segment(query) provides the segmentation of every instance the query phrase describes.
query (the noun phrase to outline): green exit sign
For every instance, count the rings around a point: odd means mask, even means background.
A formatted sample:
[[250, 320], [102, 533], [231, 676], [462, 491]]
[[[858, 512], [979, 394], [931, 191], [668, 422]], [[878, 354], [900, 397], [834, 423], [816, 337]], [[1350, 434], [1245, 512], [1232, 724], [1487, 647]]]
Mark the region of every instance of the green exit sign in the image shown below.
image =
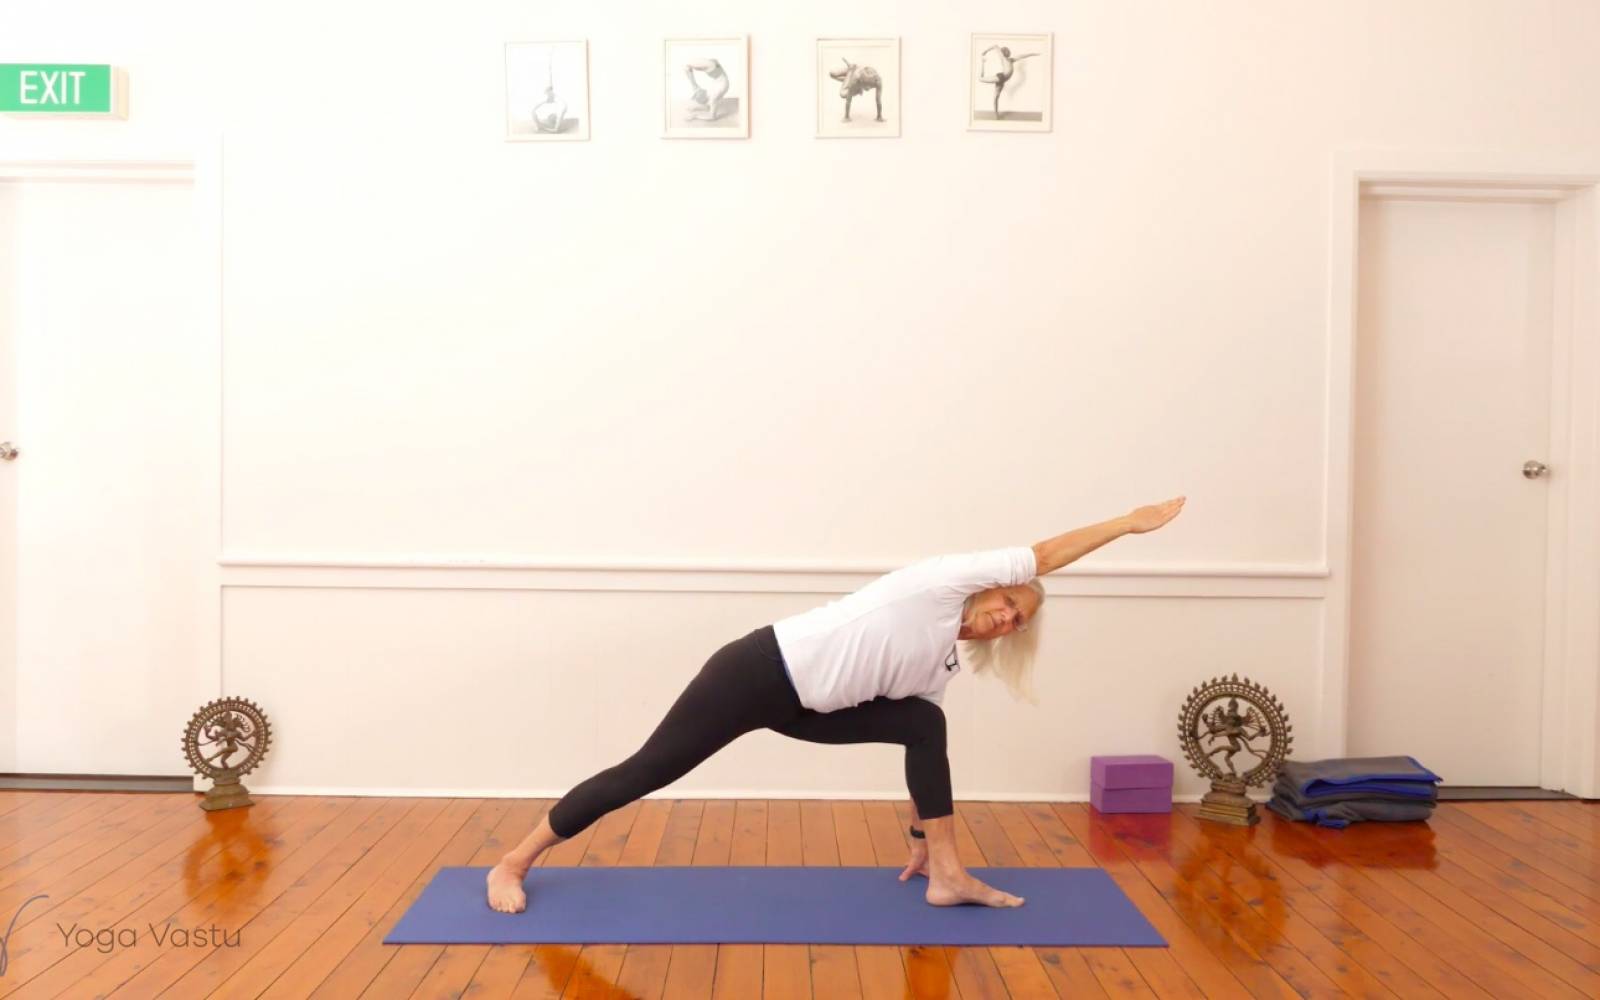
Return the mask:
[[120, 71], [109, 65], [91, 64], [22, 64], [0, 64], [0, 112], [11, 114], [112, 116], [124, 117], [123, 90]]

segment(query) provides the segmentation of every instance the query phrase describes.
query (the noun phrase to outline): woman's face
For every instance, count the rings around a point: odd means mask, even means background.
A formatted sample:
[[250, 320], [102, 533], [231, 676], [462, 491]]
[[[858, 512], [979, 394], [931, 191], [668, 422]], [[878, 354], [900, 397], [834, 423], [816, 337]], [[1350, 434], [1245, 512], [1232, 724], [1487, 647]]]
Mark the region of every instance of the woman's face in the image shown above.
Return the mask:
[[971, 640], [987, 640], [1025, 629], [1038, 609], [1039, 596], [1026, 585], [981, 591], [973, 596], [963, 620], [960, 637]]

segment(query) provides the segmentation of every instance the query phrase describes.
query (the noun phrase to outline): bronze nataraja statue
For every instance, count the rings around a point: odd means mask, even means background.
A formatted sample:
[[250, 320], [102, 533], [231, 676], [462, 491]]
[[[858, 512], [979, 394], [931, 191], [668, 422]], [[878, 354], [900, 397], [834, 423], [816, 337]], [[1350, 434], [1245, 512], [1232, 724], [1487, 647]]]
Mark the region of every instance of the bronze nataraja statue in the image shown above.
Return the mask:
[[[1252, 825], [1260, 821], [1255, 805], [1246, 794], [1248, 787], [1270, 782], [1292, 746], [1293, 729], [1279, 701], [1262, 686], [1235, 674], [1228, 678], [1216, 678], [1194, 689], [1179, 714], [1178, 735], [1187, 759], [1200, 775], [1211, 779], [1212, 790], [1202, 798], [1200, 818], [1233, 825]], [[1236, 759], [1242, 755], [1254, 759], [1254, 764], [1241, 774]], [[1221, 753], [1225, 772], [1213, 758]]]
[[211, 778], [214, 784], [200, 804], [201, 808], [210, 811], [250, 806], [254, 804], [240, 780], [261, 762], [271, 742], [270, 725], [260, 707], [246, 698], [226, 697], [206, 704], [196, 711], [186, 727], [181, 744], [192, 769], [202, 776]]

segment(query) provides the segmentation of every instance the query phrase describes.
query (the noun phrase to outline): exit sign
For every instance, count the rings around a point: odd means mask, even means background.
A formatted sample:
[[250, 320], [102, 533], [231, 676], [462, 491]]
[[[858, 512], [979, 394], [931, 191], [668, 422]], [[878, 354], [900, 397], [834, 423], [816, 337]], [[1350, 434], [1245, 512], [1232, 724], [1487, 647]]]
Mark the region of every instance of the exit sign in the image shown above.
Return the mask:
[[11, 114], [107, 116], [125, 117], [121, 73], [109, 64], [0, 64], [0, 112]]

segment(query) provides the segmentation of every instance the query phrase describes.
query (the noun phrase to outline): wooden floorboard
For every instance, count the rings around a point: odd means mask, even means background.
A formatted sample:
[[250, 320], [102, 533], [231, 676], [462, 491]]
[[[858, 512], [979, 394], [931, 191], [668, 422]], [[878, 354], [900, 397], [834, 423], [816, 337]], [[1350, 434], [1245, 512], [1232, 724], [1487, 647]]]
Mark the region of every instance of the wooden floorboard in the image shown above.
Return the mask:
[[[1267, 816], [1253, 829], [1226, 828], [1200, 821], [1192, 805], [1155, 816], [1103, 815], [1082, 804], [959, 802], [954, 816], [958, 851], [967, 866], [1102, 867], [1169, 942], [1166, 948], [883, 947], [820, 945], [385, 946], [381, 940], [442, 866], [489, 867], [529, 832], [553, 804], [549, 800], [262, 797], [253, 809], [205, 814], [190, 794], [0, 790], [0, 934], [8, 927], [0, 999], [61, 997], [604, 998], [871, 1000], [1087, 997], [1600, 997], [1600, 805], [1574, 801], [1446, 802], [1428, 824], [1367, 824], [1332, 832]], [[546, 866], [732, 865], [875, 866], [896, 878], [907, 854], [905, 802], [648, 800], [618, 810], [539, 859]]]

